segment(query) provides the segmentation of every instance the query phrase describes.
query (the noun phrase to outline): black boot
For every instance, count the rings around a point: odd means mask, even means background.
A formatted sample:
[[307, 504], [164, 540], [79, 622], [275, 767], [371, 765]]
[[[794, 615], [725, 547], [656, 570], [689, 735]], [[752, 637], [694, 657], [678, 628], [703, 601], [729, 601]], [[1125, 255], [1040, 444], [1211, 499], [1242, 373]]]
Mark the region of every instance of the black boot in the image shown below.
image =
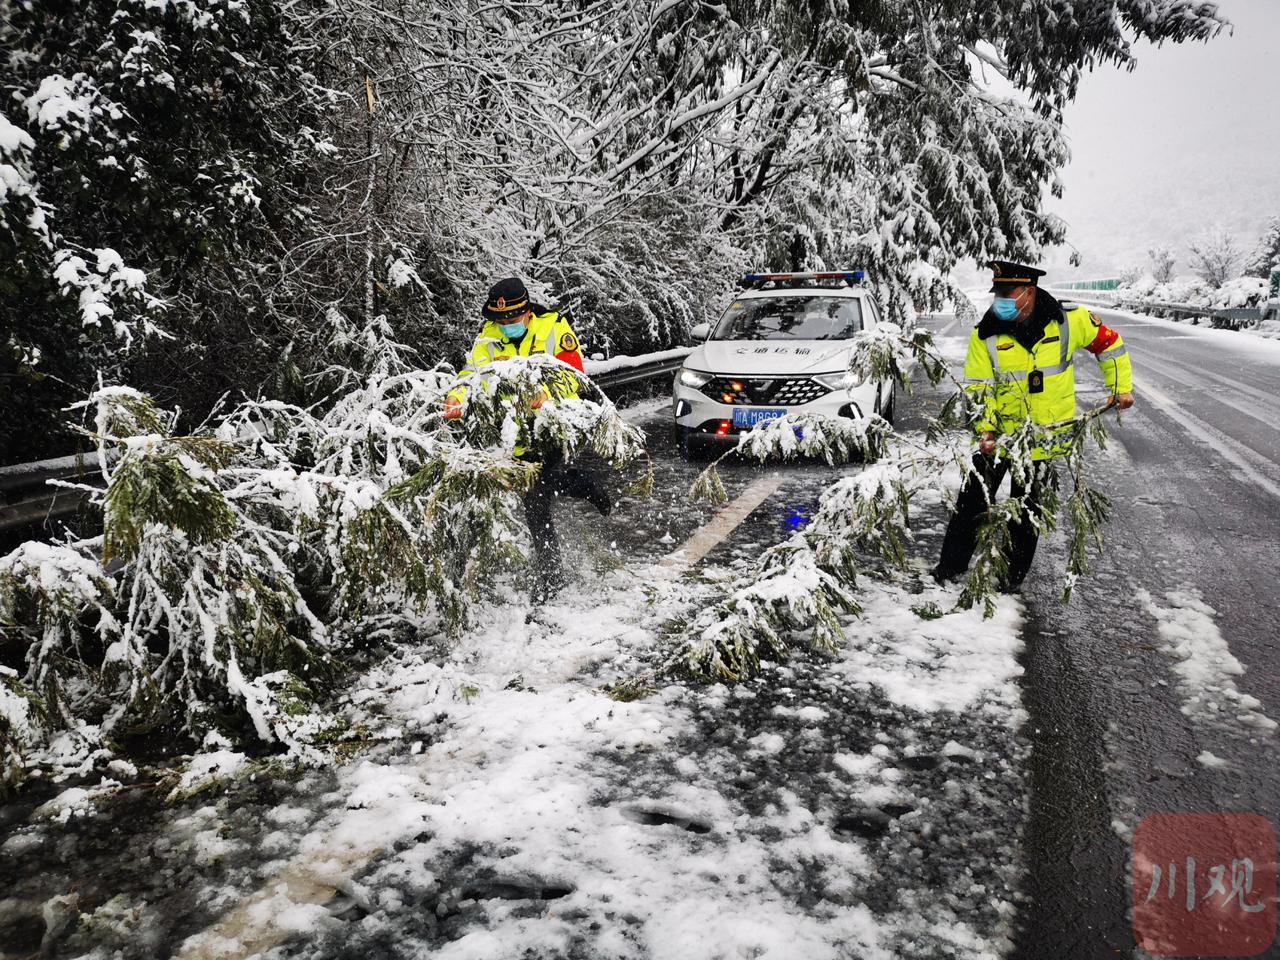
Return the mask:
[[963, 570], [959, 573], [947, 572], [940, 563], [931, 570], [931, 578], [940, 586], [946, 586], [962, 574]]
[[593, 478], [591, 482], [587, 498], [590, 503], [597, 509], [601, 516], [608, 517], [614, 509], [615, 503], [606, 485]]
[[609, 516], [615, 505], [610, 485], [602, 479], [599, 473], [593, 470], [576, 468], [569, 468], [558, 473], [556, 479], [557, 491], [569, 496], [586, 500], [594, 506], [602, 516]]
[[531, 603], [536, 607], [548, 603], [556, 598], [566, 585], [566, 579], [562, 571], [558, 568], [550, 570], [544, 568], [533, 573], [535, 578], [530, 593]]

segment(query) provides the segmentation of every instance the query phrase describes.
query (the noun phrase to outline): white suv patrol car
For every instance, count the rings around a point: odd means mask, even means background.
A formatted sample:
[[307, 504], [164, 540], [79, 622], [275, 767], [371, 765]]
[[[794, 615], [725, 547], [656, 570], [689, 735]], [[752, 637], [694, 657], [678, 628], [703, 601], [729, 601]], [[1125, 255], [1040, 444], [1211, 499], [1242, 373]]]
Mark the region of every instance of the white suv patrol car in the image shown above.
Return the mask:
[[876, 413], [892, 421], [895, 391], [891, 382], [867, 382], [848, 371], [853, 338], [861, 331], [874, 329], [881, 321], [881, 310], [871, 292], [861, 285], [863, 272], [747, 274], [743, 291], [731, 302], [714, 329], [702, 323], [690, 331], [695, 339], [705, 341], [689, 355], [674, 382], [673, 413], [682, 454], [689, 457], [704, 443], [729, 443], [759, 422], [795, 412], [857, 418]]

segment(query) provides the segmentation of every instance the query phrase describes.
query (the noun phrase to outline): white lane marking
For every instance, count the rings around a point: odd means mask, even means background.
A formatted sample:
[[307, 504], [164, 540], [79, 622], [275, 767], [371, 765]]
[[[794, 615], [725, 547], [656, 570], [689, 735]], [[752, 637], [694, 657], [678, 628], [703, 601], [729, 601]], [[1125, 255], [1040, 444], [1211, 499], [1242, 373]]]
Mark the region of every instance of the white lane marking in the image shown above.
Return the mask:
[[1262, 471], [1267, 466], [1276, 466], [1242, 444], [1201, 421], [1148, 382], [1142, 385], [1140, 393], [1152, 402], [1199, 440], [1212, 447], [1226, 460], [1238, 469], [1247, 479], [1260, 488], [1280, 499], [1280, 486], [1268, 478]]
[[[1196, 382], [1196, 375], [1179, 367], [1168, 367], [1162, 362], [1154, 362], [1148, 356], [1134, 362], [1135, 369], [1147, 373], [1156, 373], [1164, 379], [1171, 380], [1180, 386], [1196, 389], [1212, 390], [1212, 386], [1203, 382]], [[1280, 421], [1280, 409], [1273, 408], [1269, 411], [1259, 412], [1258, 408], [1251, 408], [1216, 392], [1210, 393], [1214, 400], [1270, 428], [1274, 429]], [[1233, 385], [1223, 380], [1223, 385], [1229, 386], [1242, 392], [1256, 393], [1258, 399], [1270, 403], [1275, 400], [1262, 393]], [[1146, 384], [1145, 376], [1143, 382], [1139, 383], [1139, 390]]]
[[[1135, 358], [1136, 363], [1141, 364], [1149, 362], [1157, 366], [1166, 366], [1169, 376], [1173, 379], [1180, 379], [1179, 375], [1190, 377], [1190, 381], [1183, 380], [1184, 385], [1202, 386], [1201, 381], [1210, 380], [1235, 392], [1246, 394], [1265, 404], [1275, 404], [1278, 399], [1276, 395], [1267, 393], [1237, 381], [1233, 381], [1211, 371], [1194, 368], [1179, 360], [1165, 356], [1152, 357], [1149, 351], [1144, 351]], [[1277, 421], [1269, 420], [1269, 425], [1276, 426]]]
[[659, 562], [658, 567], [682, 569], [694, 566], [709, 552], [732, 533], [761, 503], [779, 489], [786, 480], [781, 473], [774, 473], [755, 480], [733, 501], [721, 509], [711, 520], [698, 530], [682, 545]]

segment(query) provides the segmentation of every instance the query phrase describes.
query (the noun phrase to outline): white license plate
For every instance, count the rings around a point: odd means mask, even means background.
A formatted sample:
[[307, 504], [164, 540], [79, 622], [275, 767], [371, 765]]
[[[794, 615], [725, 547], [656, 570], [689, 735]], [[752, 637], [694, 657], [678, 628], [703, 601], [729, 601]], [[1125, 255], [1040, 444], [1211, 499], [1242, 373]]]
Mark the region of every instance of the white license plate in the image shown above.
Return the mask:
[[768, 408], [757, 408], [735, 407], [732, 416], [732, 424], [736, 427], [753, 427], [759, 423], [781, 417], [786, 414], [786, 409]]

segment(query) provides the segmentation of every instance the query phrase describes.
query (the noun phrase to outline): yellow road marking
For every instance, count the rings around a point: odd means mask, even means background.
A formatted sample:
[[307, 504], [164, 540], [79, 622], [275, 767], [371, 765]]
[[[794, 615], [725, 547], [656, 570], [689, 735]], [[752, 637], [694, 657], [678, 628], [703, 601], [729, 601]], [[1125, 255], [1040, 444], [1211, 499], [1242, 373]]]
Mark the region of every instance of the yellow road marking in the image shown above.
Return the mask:
[[[277, 923], [277, 909], [284, 905], [325, 905], [337, 894], [338, 877], [351, 878], [383, 849], [382, 844], [346, 846], [335, 850], [326, 846], [325, 852], [310, 852], [295, 857], [256, 891], [209, 928], [190, 938], [174, 956], [174, 960], [242, 960], [277, 946], [294, 935], [287, 926]], [[281, 897], [283, 902], [271, 903]]]
[[715, 547], [724, 540], [766, 499], [779, 489], [784, 482], [784, 476], [780, 473], [774, 473], [755, 480], [733, 501], [724, 507], [706, 524], [694, 533], [684, 544], [660, 561], [659, 567], [685, 569], [696, 565]]

